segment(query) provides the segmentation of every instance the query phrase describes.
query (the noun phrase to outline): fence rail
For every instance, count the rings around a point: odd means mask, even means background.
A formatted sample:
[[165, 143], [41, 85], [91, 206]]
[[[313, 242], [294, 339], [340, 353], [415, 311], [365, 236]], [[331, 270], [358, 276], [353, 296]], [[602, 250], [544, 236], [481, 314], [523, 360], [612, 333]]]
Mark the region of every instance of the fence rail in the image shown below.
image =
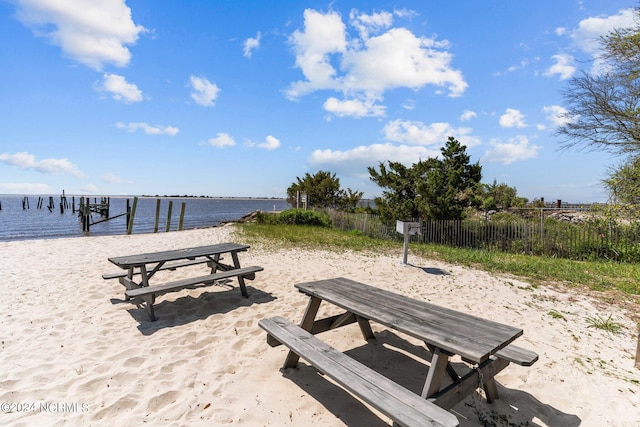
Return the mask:
[[[417, 243], [440, 244], [458, 247], [550, 256], [579, 260], [590, 260], [599, 259], [626, 262], [640, 262], [640, 223], [621, 225], [600, 221], [575, 224], [546, 219], [535, 221], [527, 220], [507, 222], [496, 222], [481, 220], [429, 220], [422, 223], [421, 234], [411, 236], [411, 242]], [[330, 215], [334, 227], [347, 231], [356, 231], [371, 237], [386, 239], [402, 240], [402, 236], [397, 233], [395, 223], [385, 223], [379, 216], [370, 214], [352, 214], [336, 211], [325, 211]]]

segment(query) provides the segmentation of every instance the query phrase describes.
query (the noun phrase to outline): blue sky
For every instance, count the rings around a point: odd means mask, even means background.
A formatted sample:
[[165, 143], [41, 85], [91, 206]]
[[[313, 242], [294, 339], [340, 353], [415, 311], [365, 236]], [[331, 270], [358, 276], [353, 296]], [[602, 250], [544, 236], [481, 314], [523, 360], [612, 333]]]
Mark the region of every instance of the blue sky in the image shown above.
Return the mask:
[[525, 197], [574, 202], [607, 201], [600, 181], [621, 159], [602, 152], [561, 150], [555, 133], [567, 80], [581, 69], [591, 71], [598, 37], [616, 27], [631, 26], [633, 1], [602, 0], [472, 1], [459, 2], [425, 1], [246, 1], [0, 0], [0, 193], [105, 195], [176, 194], [219, 196], [281, 197], [296, 178], [325, 169], [337, 174], [343, 188], [363, 191], [368, 198], [381, 194], [381, 189], [371, 182], [366, 168], [390, 160], [411, 164], [437, 155], [449, 135], [466, 145], [471, 158], [482, 165], [483, 182], [507, 183]]

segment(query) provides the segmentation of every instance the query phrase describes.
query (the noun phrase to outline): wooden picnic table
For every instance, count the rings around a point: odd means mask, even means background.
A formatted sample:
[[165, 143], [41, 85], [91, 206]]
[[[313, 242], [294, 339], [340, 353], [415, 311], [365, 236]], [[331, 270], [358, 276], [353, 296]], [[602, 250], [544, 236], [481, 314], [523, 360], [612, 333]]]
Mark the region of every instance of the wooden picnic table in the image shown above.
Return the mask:
[[[153, 306], [156, 296], [169, 292], [177, 291], [197, 285], [209, 285], [218, 280], [233, 277], [237, 277], [241, 292], [244, 297], [248, 297], [244, 279], [253, 280], [256, 272], [263, 271], [262, 267], [253, 266], [241, 268], [237, 253], [249, 250], [250, 246], [232, 243], [224, 243], [210, 245], [107, 258], [110, 262], [127, 272], [104, 274], [104, 279], [118, 278], [121, 284], [125, 285], [125, 299], [145, 304], [151, 320], [156, 320]], [[205, 263], [210, 267], [210, 274], [159, 284], [151, 283], [150, 279], [160, 270], [174, 270], [183, 267]], [[222, 262], [224, 254], [230, 254], [232, 264]]]
[[[483, 386], [489, 403], [498, 397], [494, 376], [505, 368], [511, 362], [526, 366], [533, 364], [538, 358], [536, 353], [510, 344], [524, 333], [522, 329], [438, 306], [344, 278], [335, 278], [298, 284], [294, 285], [301, 292], [308, 295], [310, 299], [300, 325], [302, 329], [314, 334], [357, 322], [365, 339], [375, 338], [369, 322], [373, 321], [423, 341], [433, 356], [421, 395], [444, 409], [449, 409], [470, 395], [479, 385]], [[341, 307], [345, 313], [319, 320], [315, 319], [322, 301]], [[467, 372], [459, 375], [450, 362], [455, 354], [468, 364]], [[290, 350], [283, 368], [295, 367], [300, 356]], [[278, 345], [277, 340], [271, 339], [270, 345]]]

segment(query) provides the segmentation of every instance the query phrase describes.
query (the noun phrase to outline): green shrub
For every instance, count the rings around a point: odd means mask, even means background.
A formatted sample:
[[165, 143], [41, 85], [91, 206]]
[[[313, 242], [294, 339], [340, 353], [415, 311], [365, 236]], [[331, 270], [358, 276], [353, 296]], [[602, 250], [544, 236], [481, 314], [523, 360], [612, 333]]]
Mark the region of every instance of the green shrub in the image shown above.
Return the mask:
[[258, 211], [256, 215], [256, 221], [258, 224], [269, 225], [274, 225], [278, 224], [278, 214], [272, 212]]
[[294, 225], [305, 225], [325, 227], [331, 227], [331, 220], [327, 214], [310, 210], [290, 209], [291, 210], [284, 211], [279, 214], [278, 213], [277, 224]]

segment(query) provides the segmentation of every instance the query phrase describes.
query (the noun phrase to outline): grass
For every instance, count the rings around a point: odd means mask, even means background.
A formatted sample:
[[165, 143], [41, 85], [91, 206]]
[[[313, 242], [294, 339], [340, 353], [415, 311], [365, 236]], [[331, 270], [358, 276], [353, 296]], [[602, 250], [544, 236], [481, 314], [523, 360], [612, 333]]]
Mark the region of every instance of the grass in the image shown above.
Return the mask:
[[392, 250], [402, 249], [402, 244], [392, 241], [370, 238], [359, 232], [347, 232], [335, 229], [310, 226], [290, 225], [261, 225], [253, 223], [239, 225], [243, 234], [243, 240], [249, 243], [270, 243], [281, 247], [332, 250], [340, 250], [386, 252]]
[[615, 334], [620, 332], [622, 328], [622, 325], [612, 320], [612, 315], [610, 314], [606, 320], [598, 316], [594, 317], [589, 317], [586, 319], [589, 324], [589, 327], [595, 327], [593, 328], [604, 330], [611, 333]]
[[491, 272], [506, 273], [527, 279], [535, 284], [560, 283], [570, 286], [576, 286], [583, 285], [594, 291], [609, 291], [613, 290], [632, 295], [640, 295], [640, 284], [637, 279], [640, 275], [640, 268], [637, 264], [619, 263], [604, 261], [579, 261], [542, 256], [515, 254], [493, 251], [486, 251], [431, 245], [421, 245], [414, 248], [422, 255], [426, 257], [435, 257], [447, 262], [469, 266]]
[[[636, 297], [640, 295], [640, 265], [636, 264], [601, 261], [578, 261], [548, 257], [458, 248], [440, 245], [412, 244], [410, 246], [409, 255], [422, 257], [475, 268], [494, 273], [513, 275], [536, 285], [547, 285], [560, 284], [570, 287], [576, 287], [604, 293], [600, 296], [611, 302], [619, 302], [618, 293]], [[371, 238], [359, 232], [347, 232], [335, 229], [306, 226], [261, 225], [253, 223], [239, 225], [243, 235], [243, 240], [249, 243], [273, 244], [279, 247], [332, 250], [369, 251], [383, 253], [397, 253], [401, 257], [403, 246], [402, 240], [387, 240]]]
[[547, 314], [556, 319], [561, 319], [565, 321], [565, 322], [567, 321], [563, 314], [559, 312], [556, 310], [550, 310]]

